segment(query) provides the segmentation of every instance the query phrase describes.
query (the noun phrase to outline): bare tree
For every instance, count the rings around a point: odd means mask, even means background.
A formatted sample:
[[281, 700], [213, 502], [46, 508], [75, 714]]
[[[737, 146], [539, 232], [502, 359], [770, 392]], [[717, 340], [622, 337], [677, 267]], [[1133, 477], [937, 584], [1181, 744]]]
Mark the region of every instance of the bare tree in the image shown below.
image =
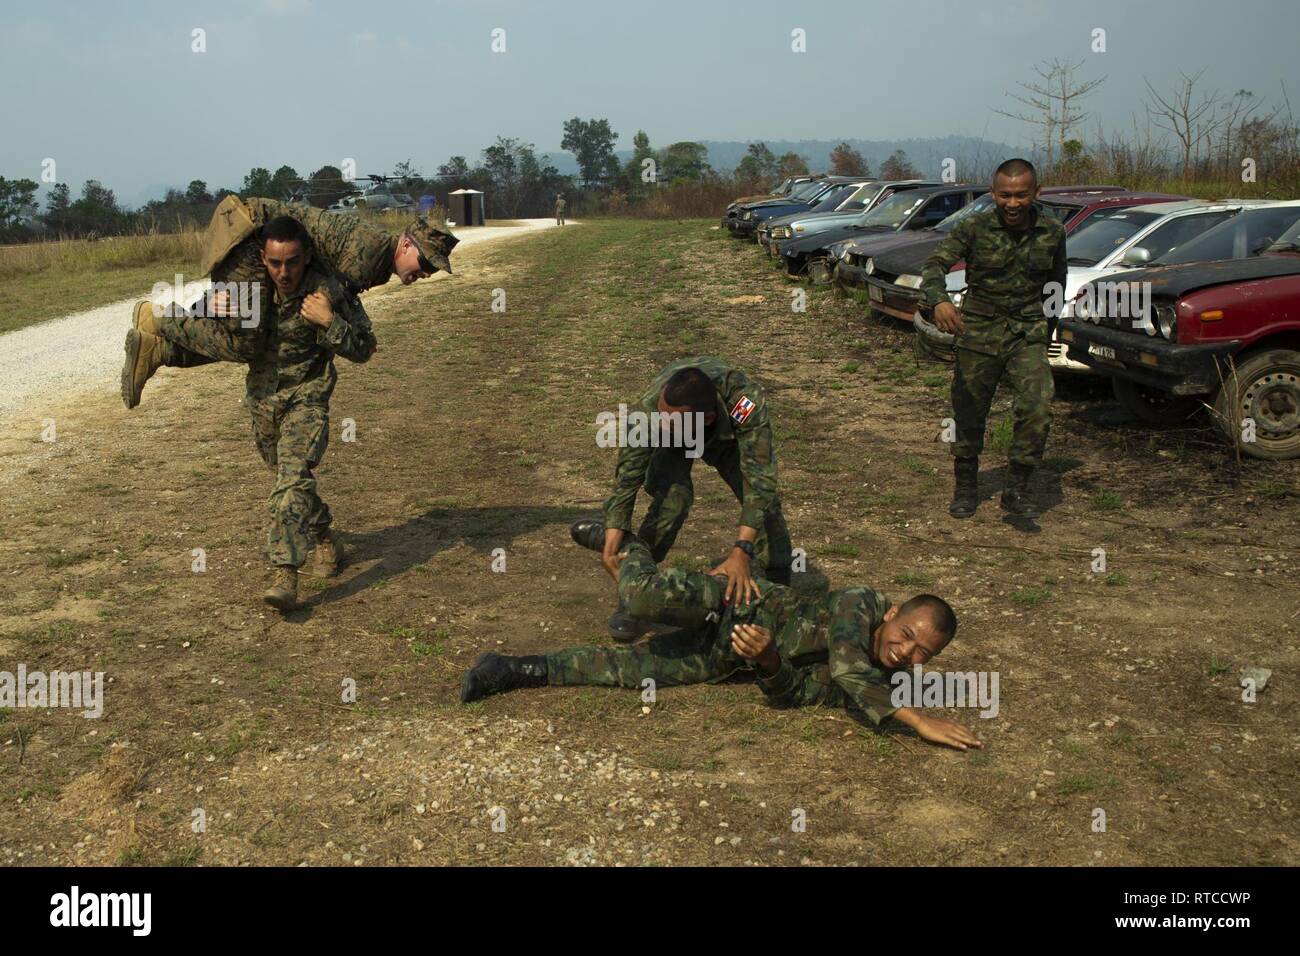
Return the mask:
[[1193, 89], [1204, 72], [1203, 68], [1192, 76], [1180, 72], [1182, 82], [1165, 95], [1158, 93], [1149, 81], [1144, 78], [1151, 98], [1145, 105], [1156, 126], [1172, 133], [1183, 150], [1182, 173], [1184, 179], [1190, 178], [1194, 153], [1199, 157], [1200, 146], [1212, 137], [1220, 122], [1219, 115], [1220, 93], [1202, 94], [1198, 100]]
[[1105, 76], [1078, 83], [1073, 75], [1083, 62], [1071, 63], [1059, 60], [1038, 63], [1034, 69], [1040, 79], [1027, 83], [1018, 83], [1025, 93], [1007, 92], [1008, 96], [1027, 107], [1031, 112], [1013, 113], [1001, 110], [995, 110], [1000, 114], [1041, 128], [1047, 169], [1052, 168], [1055, 155], [1064, 152], [1064, 144], [1070, 137], [1071, 130], [1085, 121], [1089, 114], [1078, 108], [1077, 101], [1088, 95], [1106, 80]]

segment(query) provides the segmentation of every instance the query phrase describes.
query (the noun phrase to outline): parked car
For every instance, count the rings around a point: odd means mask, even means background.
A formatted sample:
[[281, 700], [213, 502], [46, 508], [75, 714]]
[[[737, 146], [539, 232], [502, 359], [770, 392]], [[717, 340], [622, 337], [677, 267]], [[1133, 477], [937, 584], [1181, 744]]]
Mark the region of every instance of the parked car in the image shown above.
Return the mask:
[[757, 243], [772, 255], [775, 251], [771, 244], [772, 230], [782, 224], [795, 220], [806, 221], [817, 221], [827, 217], [841, 222], [854, 217], [866, 209], [866, 203], [863, 197], [869, 197], [878, 193], [879, 189], [874, 180], [863, 179], [842, 190], [828, 190], [818, 202], [808, 211], [770, 218], [760, 224], [755, 233]]
[[740, 213], [732, 233], [736, 237], [752, 237], [758, 225], [767, 220], [778, 216], [807, 211], [827, 197], [831, 190], [844, 190], [845, 186], [862, 180], [847, 177], [827, 177], [795, 189], [790, 196], [741, 205], [738, 209]]
[[[1093, 220], [1067, 236], [1067, 255], [1068, 269], [1063, 312], [1068, 310], [1077, 290], [1093, 280], [1152, 262], [1242, 211], [1265, 202], [1258, 200], [1233, 200], [1222, 202], [1185, 200], [1151, 203], [1122, 209]], [[953, 350], [953, 338], [933, 325], [923, 309], [918, 311], [913, 320], [918, 336], [926, 340], [919, 345], [922, 352], [933, 355]], [[1070, 358], [1060, 340], [1058, 332], [1049, 344], [1049, 360], [1055, 369], [1085, 373], [1092, 371], [1088, 367]], [[959, 304], [965, 287], [965, 269], [948, 273], [947, 284], [952, 299]]]
[[941, 184], [931, 181], [918, 179], [899, 181], [872, 181], [858, 190], [833, 213], [813, 214], [796, 214], [769, 220], [766, 226], [771, 239], [767, 246], [770, 256], [779, 256], [779, 242], [802, 238], [860, 222], [864, 215], [882, 203], [897, 191]]
[[1187, 262], [1123, 273], [1110, 279], [1111, 286], [1138, 290], [1139, 311], [1131, 301], [1091, 285], [1080, 290], [1068, 315], [1062, 319], [1060, 333], [1074, 359], [1110, 376], [1116, 397], [1143, 420], [1159, 425], [1179, 422], [1204, 405], [1212, 407], [1217, 427], [1248, 456], [1270, 460], [1300, 458], [1300, 220], [1298, 216], [1289, 229], [1259, 255], [1224, 260]]
[[721, 220], [722, 227], [730, 231], [734, 229], [735, 222], [739, 217], [741, 212], [740, 207], [747, 204], [791, 195], [795, 189], [807, 183], [826, 178], [824, 174], [816, 174], [796, 177], [789, 177], [767, 194], [745, 196], [737, 198], [729, 204], [726, 212]]
[[893, 194], [853, 221], [806, 237], [798, 236], [779, 243], [779, 255], [787, 276], [796, 277], [808, 272], [815, 282], [831, 281], [833, 264], [829, 257], [829, 245], [849, 237], [860, 238], [905, 232], [937, 224], [984, 192], [984, 188], [962, 184], [945, 186], [900, 184], [896, 184]]
[[[835, 278], [842, 287], [863, 289], [868, 292], [873, 309], [905, 322], [912, 322], [920, 296], [920, 273], [925, 260], [950, 229], [965, 216], [992, 208], [994, 199], [986, 194], [933, 229], [921, 230], [908, 241], [885, 249], [852, 247], [837, 263]], [[1063, 186], [1042, 188], [1039, 201], [1045, 212], [1063, 222], [1068, 235], [1097, 218], [1125, 207], [1188, 198], [1155, 193], [1129, 193], [1115, 186]], [[964, 270], [964, 263], [957, 263], [954, 270]]]

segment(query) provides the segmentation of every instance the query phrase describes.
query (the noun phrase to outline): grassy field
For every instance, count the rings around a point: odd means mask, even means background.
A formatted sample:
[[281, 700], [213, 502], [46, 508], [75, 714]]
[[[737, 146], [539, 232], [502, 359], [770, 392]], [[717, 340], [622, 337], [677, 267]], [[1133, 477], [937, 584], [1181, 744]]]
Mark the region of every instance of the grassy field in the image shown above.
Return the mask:
[[[382, 349], [363, 367], [341, 362], [330, 448], [318, 476], [351, 557], [338, 580], [307, 582], [307, 607], [284, 620], [261, 604], [265, 499], [273, 481], [253, 450], [237, 367], [164, 370], [129, 414], [112, 394], [32, 410], [0, 436], [0, 670], [102, 670], [110, 681], [99, 721], [61, 710], [0, 710], [0, 864], [774, 864], [1293, 865], [1300, 862], [1296, 696], [1299, 511], [1294, 464], [1235, 463], [1206, 426], [1152, 431], [1127, 418], [1096, 388], [1062, 382], [1040, 493], [1051, 505], [1032, 534], [1009, 526], [996, 508], [1005, 463], [995, 450], [985, 458], [980, 513], [960, 524], [947, 517], [951, 461], [936, 436], [947, 413], [947, 369], [915, 362], [909, 331], [864, 320], [856, 302], [810, 288], [807, 312], [792, 312], [792, 289], [749, 244], [728, 239], [706, 221], [608, 220], [464, 250], [455, 274], [368, 298]], [[795, 542], [835, 588], [865, 582], [898, 599], [930, 589], [954, 602], [962, 628], [937, 667], [1000, 672], [998, 717], [950, 711], [984, 737], [987, 750], [964, 753], [928, 746], [906, 730], [877, 731], [834, 709], [774, 710], [746, 683], [663, 689], [650, 707], [632, 690], [541, 688], [463, 706], [455, 698], [462, 671], [484, 649], [526, 654], [577, 643], [601, 643], [614, 595], [595, 557], [569, 542], [568, 524], [596, 511], [610, 484], [615, 454], [595, 447], [595, 415], [639, 395], [663, 363], [693, 353], [722, 353], [745, 365], [767, 388], [778, 435], [783, 501]], [[732, 540], [738, 509], [722, 480], [697, 467], [695, 507], [673, 559], [700, 566]], [[1242, 703], [1238, 672], [1267, 666], [1276, 676], [1253, 704]], [[1007, 401], [998, 399], [991, 445], [1005, 450]], [[57, 422], [57, 442], [40, 441], [46, 419]], [[206, 571], [193, 573], [194, 548], [204, 548]], [[1093, 571], [1096, 548], [1106, 549], [1106, 572]]]

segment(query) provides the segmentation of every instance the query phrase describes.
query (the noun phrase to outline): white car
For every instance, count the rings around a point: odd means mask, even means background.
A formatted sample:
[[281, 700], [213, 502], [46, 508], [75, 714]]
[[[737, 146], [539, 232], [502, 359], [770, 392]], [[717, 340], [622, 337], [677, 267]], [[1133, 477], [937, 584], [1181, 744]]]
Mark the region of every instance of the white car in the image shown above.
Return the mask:
[[[1070, 314], [1075, 296], [1084, 285], [1109, 275], [1149, 265], [1245, 209], [1269, 204], [1268, 200], [1230, 200], [1220, 201], [1188, 200], [1128, 207], [1091, 222], [1067, 238], [1068, 269], [1063, 314]], [[1091, 368], [1068, 358], [1065, 347], [1055, 335], [1049, 346], [1049, 361], [1055, 369], [1092, 374]], [[939, 330], [917, 313], [912, 323], [931, 347], [951, 347], [952, 338]], [[955, 304], [959, 305], [966, 287], [965, 270], [947, 274], [946, 287]]]

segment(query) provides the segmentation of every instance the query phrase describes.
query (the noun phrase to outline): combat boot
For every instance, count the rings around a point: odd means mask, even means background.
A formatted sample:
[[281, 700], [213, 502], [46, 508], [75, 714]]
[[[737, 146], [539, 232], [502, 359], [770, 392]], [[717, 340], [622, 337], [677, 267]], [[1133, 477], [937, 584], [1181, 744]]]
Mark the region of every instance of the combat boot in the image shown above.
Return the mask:
[[546, 657], [539, 655], [515, 657], [488, 652], [479, 656], [463, 678], [460, 693], [461, 703], [469, 703], [491, 695], [519, 688], [539, 687], [547, 684], [548, 672]]
[[571, 537], [579, 545], [599, 553], [603, 551], [604, 546], [605, 528], [603, 521], [596, 519], [582, 519], [571, 525]]
[[143, 300], [135, 304], [132, 319], [132, 324], [134, 329], [154, 335], [160, 335], [160, 328], [154, 305], [151, 300]]
[[298, 573], [297, 569], [291, 566], [276, 566], [273, 583], [264, 595], [264, 601], [282, 612], [288, 612], [297, 608], [297, 581]]
[[133, 328], [126, 333], [124, 365], [121, 376], [121, 396], [127, 408], [132, 409], [140, 403], [143, 389], [146, 382], [166, 361], [168, 353], [168, 343], [159, 336]]
[[311, 573], [314, 577], [327, 578], [334, 577], [343, 561], [344, 550], [340, 542], [334, 537], [328, 528], [318, 534], [316, 546], [313, 553], [313, 565]]
[[978, 475], [979, 465], [978, 458], [954, 458], [955, 489], [949, 508], [950, 515], [956, 518], [967, 518], [974, 514], [978, 506]]
[[1028, 466], [1011, 464], [1009, 468], [1009, 477], [1001, 497], [1001, 506], [1014, 516], [1027, 517], [1037, 517], [1040, 513], [1040, 509], [1030, 496], [1028, 485], [1034, 469]]

